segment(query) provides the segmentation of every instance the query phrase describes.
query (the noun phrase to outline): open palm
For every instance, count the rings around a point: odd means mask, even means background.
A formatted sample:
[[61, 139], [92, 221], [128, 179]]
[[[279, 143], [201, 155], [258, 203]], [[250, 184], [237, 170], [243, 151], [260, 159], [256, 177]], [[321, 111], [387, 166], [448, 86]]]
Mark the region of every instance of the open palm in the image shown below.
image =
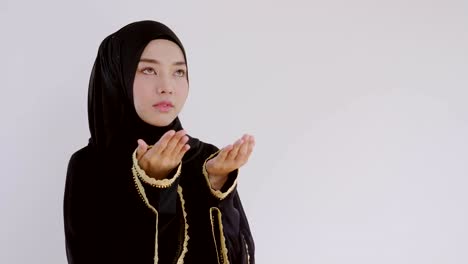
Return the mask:
[[222, 149], [220, 151], [217, 156], [209, 160], [206, 164], [206, 170], [210, 176], [224, 176], [246, 164], [253, 150], [255, 143], [254, 137], [250, 135], [245, 134], [242, 138], [238, 140], [233, 144], [228, 145]]

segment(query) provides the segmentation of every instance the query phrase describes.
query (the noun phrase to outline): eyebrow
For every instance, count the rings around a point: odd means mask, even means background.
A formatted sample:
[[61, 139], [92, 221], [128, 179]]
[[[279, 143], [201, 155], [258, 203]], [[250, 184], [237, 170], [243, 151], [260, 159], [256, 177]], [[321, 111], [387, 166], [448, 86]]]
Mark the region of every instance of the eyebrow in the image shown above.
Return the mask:
[[[161, 64], [158, 60], [146, 58], [141, 58], [139, 62], [145, 62], [157, 64]], [[176, 61], [178, 62], [175, 62], [172, 64], [177, 66], [180, 65], [185, 65], [187, 64], [183, 61]]]

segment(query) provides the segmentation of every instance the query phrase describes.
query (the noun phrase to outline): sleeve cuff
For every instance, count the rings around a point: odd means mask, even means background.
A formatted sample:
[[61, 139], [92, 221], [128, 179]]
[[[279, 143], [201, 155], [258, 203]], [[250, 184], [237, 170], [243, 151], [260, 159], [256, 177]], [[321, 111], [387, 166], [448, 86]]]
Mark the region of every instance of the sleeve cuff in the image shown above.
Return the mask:
[[132, 169], [133, 173], [140, 179], [144, 182], [154, 187], [159, 188], [166, 188], [170, 187], [174, 183], [181, 173], [181, 170], [182, 162], [178, 165], [177, 169], [172, 171], [170, 174], [172, 174], [175, 170], [175, 174], [172, 177], [164, 179], [158, 180], [148, 176], [144, 170], [139, 166], [138, 161], [136, 157], [136, 150], [135, 150], [132, 155], [133, 164]]
[[238, 169], [235, 170], [228, 175], [228, 179], [224, 185], [221, 190], [217, 190], [213, 189], [209, 180], [209, 178], [208, 173], [206, 169], [206, 165], [207, 161], [216, 156], [220, 151], [219, 149], [218, 151], [212, 154], [207, 158], [203, 164], [203, 174], [210, 190], [211, 194], [217, 198], [221, 200], [225, 199], [226, 197], [234, 191], [237, 185], [237, 183]]

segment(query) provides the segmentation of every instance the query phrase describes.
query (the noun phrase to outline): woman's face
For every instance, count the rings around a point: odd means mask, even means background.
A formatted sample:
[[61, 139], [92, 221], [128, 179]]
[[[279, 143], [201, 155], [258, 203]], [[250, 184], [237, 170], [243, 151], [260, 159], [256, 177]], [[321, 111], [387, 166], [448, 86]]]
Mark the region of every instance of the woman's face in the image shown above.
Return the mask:
[[178, 45], [171, 41], [163, 39], [156, 39], [148, 43], [143, 52], [140, 59], [135, 76], [133, 88], [134, 105], [138, 116], [145, 122], [154, 126], [167, 126], [176, 118], [183, 107], [188, 94], [188, 90], [187, 69], [183, 54]]

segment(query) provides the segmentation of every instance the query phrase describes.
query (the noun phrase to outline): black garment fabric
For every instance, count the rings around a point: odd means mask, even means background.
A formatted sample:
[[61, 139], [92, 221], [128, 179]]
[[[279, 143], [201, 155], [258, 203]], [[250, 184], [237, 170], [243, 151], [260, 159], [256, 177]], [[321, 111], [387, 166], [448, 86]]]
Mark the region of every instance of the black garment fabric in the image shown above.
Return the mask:
[[[119, 166], [114, 166], [110, 163], [102, 163], [98, 153], [89, 145], [73, 154], [68, 167], [64, 205], [66, 244], [68, 263], [73, 264], [96, 263], [154, 263], [155, 229], [156, 218], [154, 213], [145, 205], [132, 178], [131, 168], [122, 171]], [[149, 202], [159, 211], [158, 256], [160, 263], [254, 263], [254, 244], [245, 213], [238, 194], [235, 189], [221, 200], [212, 194], [202, 171], [203, 164], [208, 157], [217, 151], [216, 146], [196, 140], [197, 151], [192, 159], [184, 161], [181, 166], [181, 173], [177, 179], [170, 187], [162, 189], [143, 183]], [[169, 209], [162, 209], [165, 198], [176, 195], [178, 187], [182, 188], [184, 210], [178, 198], [175, 212]], [[185, 224], [188, 225], [188, 238], [187, 251], [182, 261], [178, 261], [183, 249], [182, 243]], [[221, 191], [226, 193], [230, 186], [234, 185], [238, 171], [234, 171]], [[220, 224], [215, 219], [219, 216], [211, 214], [213, 208], [219, 209], [223, 235], [219, 234]], [[227, 250], [227, 260], [222, 253], [222, 236]], [[187, 220], [182, 217], [185, 211]]]
[[140, 21], [128, 25], [104, 39], [100, 46], [92, 71], [89, 86], [88, 113], [91, 136], [88, 145], [77, 151], [71, 156], [67, 171], [64, 198], [64, 222], [67, 258], [69, 264], [118, 263], [144, 264], [148, 263], [254, 263], [255, 246], [246, 216], [236, 187], [238, 170], [231, 172], [225, 185], [218, 193], [211, 189], [203, 167], [206, 161], [217, 154], [219, 148], [189, 135], [190, 150], [185, 154], [179, 167], [173, 170], [167, 179], [172, 182], [166, 186], [158, 186], [136, 175], [134, 155], [138, 137], [149, 143], [155, 143], [166, 131], [183, 129], [178, 117], [167, 127], [156, 127], [145, 123], [138, 116], [133, 105], [133, 81], [139, 59], [145, 47], [151, 40], [161, 38], [171, 40], [180, 47], [186, 60], [185, 50], [177, 37], [167, 26], [155, 21]]

